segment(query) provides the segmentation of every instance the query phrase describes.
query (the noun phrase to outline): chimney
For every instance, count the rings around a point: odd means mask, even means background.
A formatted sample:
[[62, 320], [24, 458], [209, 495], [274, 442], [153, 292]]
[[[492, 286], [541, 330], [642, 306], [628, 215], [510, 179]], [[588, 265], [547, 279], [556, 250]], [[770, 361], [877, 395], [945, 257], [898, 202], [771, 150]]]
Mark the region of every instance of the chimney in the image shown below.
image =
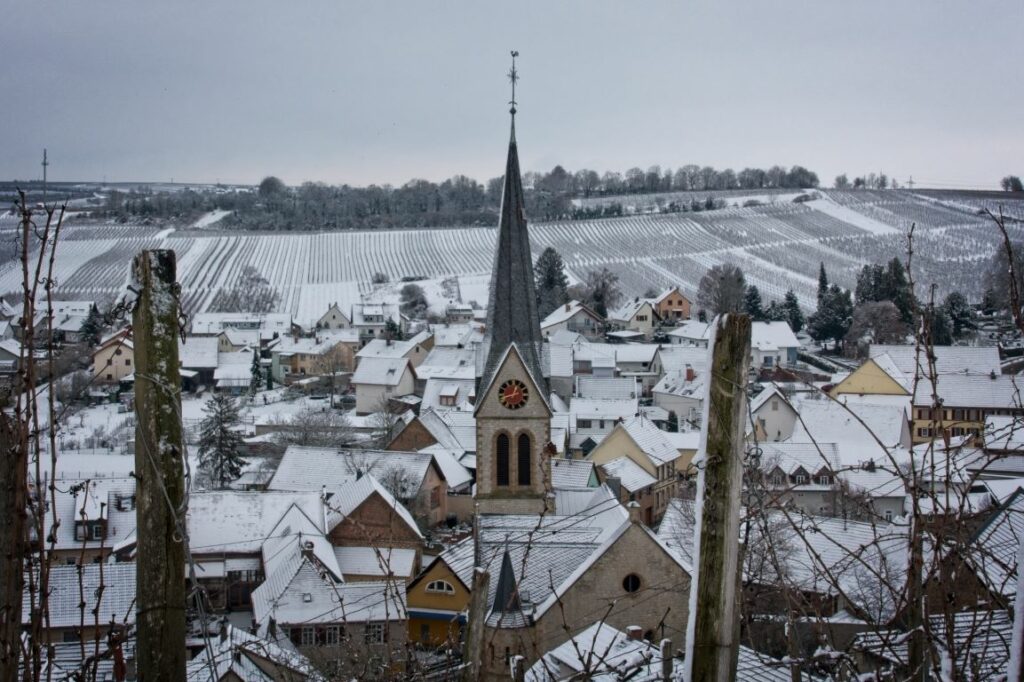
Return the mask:
[[696, 374], [692, 366], [687, 364], [685, 368], [685, 377], [687, 382], [691, 382], [695, 380]]
[[276, 639], [277, 633], [276, 621], [272, 616], [268, 623], [267, 632], [268, 636], [272, 641]]
[[568, 301], [565, 305], [565, 311], [568, 312], [571, 310], [571, 305]]
[[639, 524], [641, 519], [641, 508], [639, 503], [635, 500], [630, 502], [626, 505], [627, 507], [630, 522], [634, 524]]
[[626, 633], [629, 640], [634, 641], [643, 641], [643, 628], [639, 626], [635, 625], [631, 625], [626, 627]]

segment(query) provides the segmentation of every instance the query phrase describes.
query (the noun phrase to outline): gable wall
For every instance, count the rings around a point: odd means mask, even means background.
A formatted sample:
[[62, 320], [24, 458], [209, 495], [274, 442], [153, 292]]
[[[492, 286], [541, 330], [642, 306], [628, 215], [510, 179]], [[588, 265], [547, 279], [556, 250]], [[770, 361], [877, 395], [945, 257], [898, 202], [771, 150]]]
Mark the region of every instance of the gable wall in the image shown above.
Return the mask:
[[908, 395], [908, 392], [880, 368], [873, 360], [869, 359], [832, 389], [831, 394], [835, 396], [842, 394], [899, 395]]

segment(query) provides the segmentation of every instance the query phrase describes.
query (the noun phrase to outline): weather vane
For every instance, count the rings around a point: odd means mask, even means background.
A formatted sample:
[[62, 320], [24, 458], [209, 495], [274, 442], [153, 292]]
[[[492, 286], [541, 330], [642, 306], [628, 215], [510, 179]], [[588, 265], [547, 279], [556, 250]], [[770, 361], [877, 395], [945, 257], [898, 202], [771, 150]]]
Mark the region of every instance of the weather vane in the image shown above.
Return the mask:
[[511, 107], [509, 112], [514, 116], [516, 113], [515, 86], [519, 78], [515, 63], [515, 59], [519, 56], [519, 52], [515, 50], [511, 50], [512, 62], [512, 66], [510, 70], [507, 74], [512, 86], [512, 98], [510, 102]]

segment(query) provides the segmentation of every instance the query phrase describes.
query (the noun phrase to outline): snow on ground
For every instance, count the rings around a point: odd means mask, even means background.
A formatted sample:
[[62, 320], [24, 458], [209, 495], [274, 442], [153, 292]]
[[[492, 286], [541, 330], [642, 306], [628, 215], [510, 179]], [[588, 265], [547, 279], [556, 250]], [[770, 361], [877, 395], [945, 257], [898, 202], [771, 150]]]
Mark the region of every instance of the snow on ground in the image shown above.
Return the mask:
[[197, 221], [193, 223], [191, 227], [196, 228], [204, 228], [212, 225], [218, 222], [231, 213], [231, 211], [219, 209], [209, 212], [200, 217]]
[[[430, 278], [411, 282], [419, 286], [424, 290], [430, 311], [439, 315], [444, 315], [448, 305], [459, 301], [460, 294], [463, 302], [475, 300], [482, 305], [486, 305], [487, 298], [486, 293], [487, 289], [486, 282], [483, 289], [484, 293], [483, 298], [478, 298], [479, 279], [484, 278], [489, 282], [489, 275], [452, 278]], [[373, 285], [369, 290], [363, 292], [363, 301], [367, 303], [389, 303], [398, 304], [401, 300], [401, 289], [410, 282], [395, 281], [384, 284]], [[468, 297], [463, 285], [464, 280], [468, 284], [469, 290], [473, 295]]]
[[165, 239], [171, 235], [175, 231], [175, 227], [171, 227], [158, 232], [155, 236], [155, 238], [161, 240]]
[[305, 326], [313, 324], [322, 316], [333, 303], [337, 303], [342, 311], [348, 314], [351, 305], [360, 302], [360, 288], [358, 282], [349, 281], [313, 284], [303, 284], [299, 292], [298, 305], [294, 313], [295, 322]]
[[849, 208], [841, 206], [830, 198], [825, 198], [809, 201], [805, 205], [870, 233], [879, 235], [890, 234], [900, 232], [895, 228], [880, 222]]

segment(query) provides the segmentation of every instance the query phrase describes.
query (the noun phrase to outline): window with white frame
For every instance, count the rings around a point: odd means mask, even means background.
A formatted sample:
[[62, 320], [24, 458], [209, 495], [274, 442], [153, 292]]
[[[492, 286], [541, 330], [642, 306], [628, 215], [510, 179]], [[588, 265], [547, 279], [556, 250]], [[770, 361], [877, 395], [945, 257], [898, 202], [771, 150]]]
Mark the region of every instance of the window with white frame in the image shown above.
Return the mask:
[[453, 595], [455, 591], [453, 585], [444, 580], [436, 580], [428, 583], [426, 587], [426, 592], [444, 594], [449, 595]]
[[385, 627], [383, 623], [367, 623], [365, 627], [364, 634], [365, 643], [370, 644], [379, 644], [384, 642]]

